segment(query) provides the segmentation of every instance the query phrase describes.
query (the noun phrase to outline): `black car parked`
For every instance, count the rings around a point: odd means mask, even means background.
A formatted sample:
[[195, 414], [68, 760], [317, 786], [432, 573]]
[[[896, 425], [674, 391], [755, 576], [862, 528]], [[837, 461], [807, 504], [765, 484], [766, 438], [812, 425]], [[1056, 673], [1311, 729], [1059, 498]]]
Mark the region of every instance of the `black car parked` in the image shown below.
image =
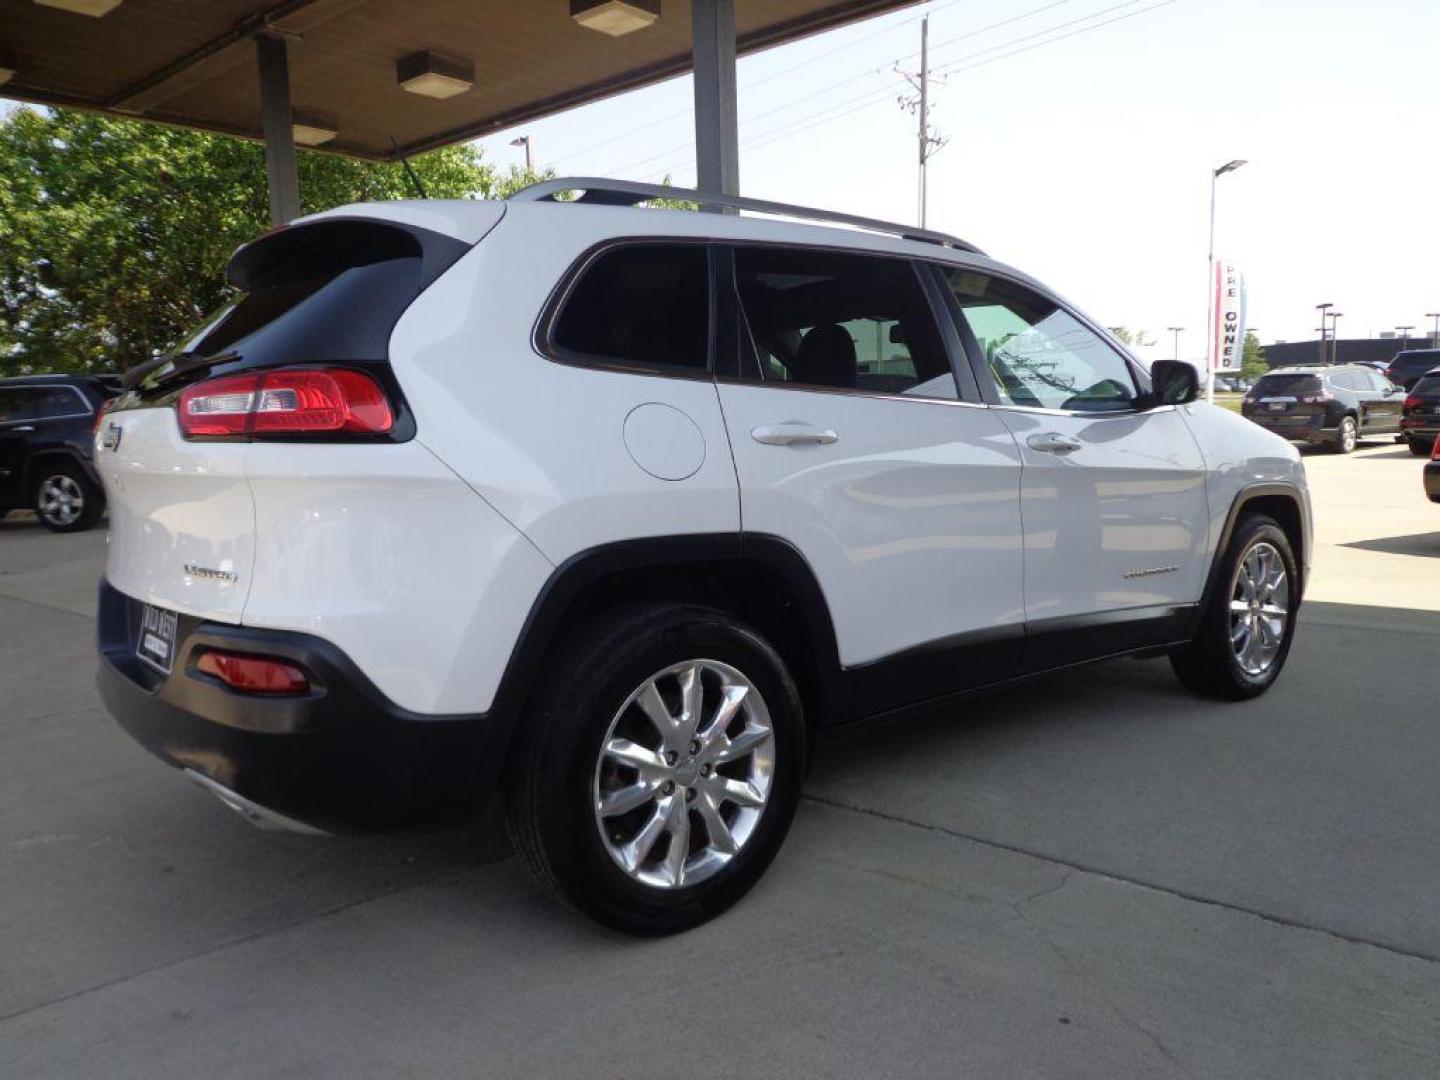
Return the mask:
[[1385, 372], [1390, 381], [1410, 390], [1423, 375], [1440, 365], [1440, 349], [1402, 350], [1391, 360]]
[[33, 508], [44, 525], [58, 533], [90, 529], [99, 519], [104, 507], [103, 491], [92, 466], [92, 439], [97, 414], [105, 402], [120, 392], [119, 378], [104, 376], [35, 376], [0, 380], [0, 516], [14, 509]]
[[1362, 365], [1279, 367], [1262, 376], [1242, 401], [1242, 415], [1291, 441], [1325, 444], [1342, 453], [1350, 453], [1361, 438], [1400, 434], [1403, 391], [1383, 375]]
[[1412, 453], [1418, 456], [1430, 456], [1440, 435], [1440, 365], [1418, 379], [1411, 388], [1403, 404], [1403, 413], [1401, 423]]

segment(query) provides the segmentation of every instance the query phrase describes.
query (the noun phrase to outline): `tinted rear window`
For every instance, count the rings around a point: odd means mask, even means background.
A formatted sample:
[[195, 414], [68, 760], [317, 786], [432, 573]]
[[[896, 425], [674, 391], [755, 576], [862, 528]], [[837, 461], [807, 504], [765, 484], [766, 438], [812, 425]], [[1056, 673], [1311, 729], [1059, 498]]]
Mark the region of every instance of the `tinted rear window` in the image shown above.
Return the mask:
[[1280, 395], [1291, 395], [1317, 392], [1322, 388], [1318, 376], [1307, 374], [1276, 374], [1262, 377], [1256, 385], [1253, 392], [1259, 396]]
[[1440, 365], [1440, 350], [1415, 353], [1399, 353], [1392, 362], [1391, 368], [1401, 374], [1408, 376], [1426, 372]]
[[1421, 378], [1414, 386], [1411, 392], [1415, 394], [1427, 394], [1440, 395], [1440, 373], [1432, 373]]

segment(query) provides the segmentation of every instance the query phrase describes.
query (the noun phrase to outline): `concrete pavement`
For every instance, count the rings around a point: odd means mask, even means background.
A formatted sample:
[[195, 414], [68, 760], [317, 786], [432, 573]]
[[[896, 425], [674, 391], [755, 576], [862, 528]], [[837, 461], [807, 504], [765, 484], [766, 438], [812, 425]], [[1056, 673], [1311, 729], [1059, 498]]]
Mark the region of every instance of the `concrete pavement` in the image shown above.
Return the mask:
[[737, 1076], [1440, 1077], [1440, 724], [1429, 677], [1440, 647], [1440, 511], [1419, 494], [1419, 460], [1386, 445], [1350, 458], [1307, 457], [1317, 504], [1316, 577], [1287, 672], [1263, 700], [1230, 707], [1184, 695], [1162, 662], [1118, 662], [970, 701], [953, 715], [878, 733], [834, 750], [819, 762], [792, 836], [765, 881], [729, 915], [689, 935], [636, 942], [597, 929], [550, 903], [511, 859], [494, 814], [463, 828], [338, 841], [256, 832], [128, 741], [100, 711], [91, 684], [91, 602], [104, 536], [53, 537], [23, 519], [0, 525], [0, 1076], [659, 1076], [696, 1068]]

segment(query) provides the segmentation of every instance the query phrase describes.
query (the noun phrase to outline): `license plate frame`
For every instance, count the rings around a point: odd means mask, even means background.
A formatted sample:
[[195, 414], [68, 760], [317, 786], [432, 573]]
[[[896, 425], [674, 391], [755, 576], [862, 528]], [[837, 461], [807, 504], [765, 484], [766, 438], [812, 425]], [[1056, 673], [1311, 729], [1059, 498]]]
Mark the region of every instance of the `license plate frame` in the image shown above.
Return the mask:
[[143, 603], [141, 609], [135, 644], [135, 654], [140, 660], [167, 677], [172, 671], [178, 635], [178, 613], [149, 603]]

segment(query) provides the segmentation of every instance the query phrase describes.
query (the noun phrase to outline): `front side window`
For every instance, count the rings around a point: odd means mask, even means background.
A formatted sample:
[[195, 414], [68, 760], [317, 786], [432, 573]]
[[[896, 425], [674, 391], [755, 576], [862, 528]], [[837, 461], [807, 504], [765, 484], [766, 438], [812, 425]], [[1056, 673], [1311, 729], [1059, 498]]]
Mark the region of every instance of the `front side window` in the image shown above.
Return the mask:
[[956, 399], [956, 383], [928, 301], [913, 266], [904, 260], [814, 250], [740, 246], [735, 252], [736, 285], [763, 381], [868, 392]]
[[1102, 338], [1054, 302], [1009, 281], [962, 268], [946, 268], [943, 274], [981, 351], [1002, 403], [1026, 407], [1089, 412], [1121, 411], [1135, 407], [1138, 391], [1127, 361]]
[[566, 297], [551, 330], [550, 343], [566, 360], [671, 369], [707, 370], [709, 326], [708, 261], [704, 247], [679, 244], [634, 245], [612, 249], [591, 260]]

